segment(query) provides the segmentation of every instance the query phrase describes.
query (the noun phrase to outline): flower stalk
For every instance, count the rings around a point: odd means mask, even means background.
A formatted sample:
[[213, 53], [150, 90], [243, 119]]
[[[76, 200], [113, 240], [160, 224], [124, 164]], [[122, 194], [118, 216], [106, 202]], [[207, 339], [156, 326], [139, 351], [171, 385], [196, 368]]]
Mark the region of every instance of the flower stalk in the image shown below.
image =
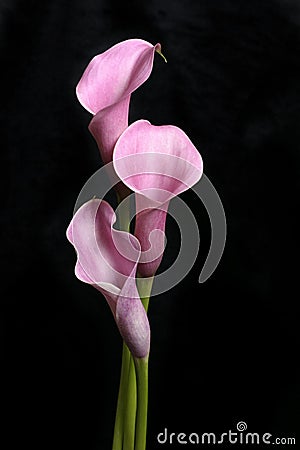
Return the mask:
[[112, 450], [123, 450], [124, 421], [126, 411], [127, 385], [131, 355], [129, 350], [125, 343], [123, 343], [122, 360], [121, 372], [119, 389], [116, 413], [114, 430], [113, 443]]
[[123, 450], [134, 450], [135, 436], [136, 417], [137, 401], [136, 373], [134, 361], [131, 354], [129, 360], [129, 365], [127, 383], [127, 388], [126, 403], [124, 421], [124, 429]]
[[[113, 450], [134, 450], [135, 436], [136, 408], [137, 408], [136, 380], [135, 365], [131, 354], [124, 341], [123, 343], [122, 360], [120, 382], [115, 423], [113, 443]], [[130, 205], [129, 201], [124, 200], [118, 191], [116, 192], [118, 205], [122, 204], [119, 210], [118, 222], [119, 222], [119, 230], [130, 232]]]
[[136, 425], [135, 446], [135, 450], [146, 450], [147, 423], [148, 401], [148, 356], [145, 358], [134, 358], [135, 365], [137, 377], [137, 410]]
[[154, 278], [155, 277], [150, 277], [146, 278], [138, 277], [137, 280], [137, 286], [139, 294], [140, 294], [141, 300], [146, 311], [147, 313], [148, 311], [149, 304]]

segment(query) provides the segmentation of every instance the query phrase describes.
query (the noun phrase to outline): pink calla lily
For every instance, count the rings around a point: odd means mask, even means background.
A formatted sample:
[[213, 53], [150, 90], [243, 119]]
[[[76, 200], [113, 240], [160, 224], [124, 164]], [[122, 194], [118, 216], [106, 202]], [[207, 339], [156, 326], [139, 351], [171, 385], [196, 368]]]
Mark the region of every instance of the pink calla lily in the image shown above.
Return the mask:
[[150, 329], [147, 315], [138, 294], [135, 277], [141, 251], [139, 241], [129, 233], [112, 228], [116, 218], [113, 210], [107, 202], [99, 199], [93, 199], [82, 205], [74, 215], [67, 230], [67, 238], [73, 245], [77, 254], [77, 260], [75, 268], [75, 273], [78, 279], [93, 286], [103, 294], [111, 309], [120, 332], [129, 349], [135, 357], [142, 358], [148, 355], [150, 346]]
[[164, 235], [166, 216], [169, 202], [173, 197], [190, 188], [199, 180], [203, 172], [203, 166], [202, 159], [198, 151], [185, 133], [179, 128], [171, 125], [163, 126], [155, 126], [144, 120], [139, 120], [130, 125], [119, 138], [114, 149], [113, 160], [115, 171], [124, 184], [136, 193], [136, 212], [135, 235], [141, 244], [142, 254], [138, 268], [140, 275], [147, 277], [153, 276], [160, 264], [164, 249]]
[[114, 146], [118, 138], [128, 125], [128, 112], [131, 93], [147, 80], [150, 75], [152, 70], [155, 50], [160, 53], [161, 47], [159, 43], [154, 46], [148, 42], [140, 39], [129, 39], [115, 45], [106, 51], [94, 57], [87, 66], [77, 86], [76, 91], [79, 102], [90, 112], [95, 115], [90, 124], [89, 129], [97, 142], [103, 162], [106, 163], [112, 161], [112, 154]]

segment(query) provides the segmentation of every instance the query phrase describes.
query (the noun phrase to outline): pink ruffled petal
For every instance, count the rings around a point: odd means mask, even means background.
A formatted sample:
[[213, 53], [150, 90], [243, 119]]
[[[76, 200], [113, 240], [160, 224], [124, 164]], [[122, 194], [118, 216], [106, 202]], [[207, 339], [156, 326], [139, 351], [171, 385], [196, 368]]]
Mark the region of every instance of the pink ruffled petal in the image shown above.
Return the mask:
[[[89, 126], [89, 130], [97, 142], [102, 160], [105, 164], [112, 161], [112, 154], [115, 143], [121, 134], [128, 126], [128, 112], [131, 93], [147, 80], [152, 70], [155, 50], [160, 52], [160, 44], [153, 45], [146, 41], [139, 39], [130, 39], [117, 44], [103, 53], [95, 56], [87, 66], [76, 88], [76, 93], [79, 101], [88, 111], [95, 115]], [[123, 198], [129, 193], [119, 183], [116, 188]]]
[[[96, 199], [92, 199], [80, 207], [74, 216], [67, 230], [67, 236], [69, 240], [73, 245], [77, 254], [77, 260], [75, 268], [75, 274], [82, 281], [92, 285], [102, 292], [107, 297], [111, 298], [115, 301], [128, 277], [136, 268], [137, 262], [139, 258], [139, 243], [134, 237], [129, 238], [128, 233], [113, 229], [113, 225], [116, 219], [113, 210], [107, 202]], [[124, 257], [127, 253], [128, 257]]]
[[76, 250], [78, 258], [78, 262], [86, 275], [82, 276], [82, 269], [79, 273], [82, 277], [82, 281], [92, 280], [94, 284], [108, 283], [121, 289], [137, 263], [140, 255], [140, 250], [139, 241], [127, 232], [120, 231], [113, 228], [116, 218], [113, 210], [107, 202], [97, 199], [93, 199], [81, 206], [72, 219], [67, 231], [67, 237], [74, 246]]
[[[152, 276], [161, 262], [164, 244], [162, 238], [154, 239], [153, 231], [164, 232], [168, 203], [172, 198], [193, 186], [200, 178], [203, 172], [203, 166], [202, 159], [198, 151], [185, 133], [177, 127], [169, 125], [165, 126], [155, 126], [144, 120], [139, 120], [128, 127], [119, 138], [114, 149], [113, 162], [117, 174], [124, 184], [136, 193], [136, 207], [137, 213], [136, 218], [135, 235], [141, 242], [142, 254], [138, 270], [142, 276]], [[146, 252], [150, 259], [145, 259]]]
[[127, 345], [135, 357], [143, 357], [149, 352], [150, 340], [150, 329], [148, 319], [138, 293], [135, 280], [137, 265], [140, 255], [140, 245], [137, 239], [129, 233], [113, 229], [116, 218], [113, 210], [107, 202], [97, 199], [93, 199], [81, 206], [74, 216], [67, 230], [67, 238], [73, 245], [77, 253], [77, 260], [75, 268], [75, 273], [78, 279], [95, 287], [104, 295], [112, 311], [121, 334]]
[[93, 114], [118, 102], [127, 97], [144, 82], [145, 82], [150, 75], [152, 69], [155, 50], [160, 50], [160, 44], [153, 45], [146, 41], [139, 39], [130, 39], [119, 43], [102, 53], [94, 57], [87, 66], [76, 88], [76, 93], [79, 101], [87, 110]]
[[139, 120], [130, 125], [119, 138], [115, 147], [113, 159], [115, 169], [117, 174], [130, 189], [145, 196], [154, 201], [161, 204], [193, 186], [201, 177], [203, 170], [203, 165], [201, 156], [186, 134], [180, 128], [171, 125], [155, 126], [145, 120]]

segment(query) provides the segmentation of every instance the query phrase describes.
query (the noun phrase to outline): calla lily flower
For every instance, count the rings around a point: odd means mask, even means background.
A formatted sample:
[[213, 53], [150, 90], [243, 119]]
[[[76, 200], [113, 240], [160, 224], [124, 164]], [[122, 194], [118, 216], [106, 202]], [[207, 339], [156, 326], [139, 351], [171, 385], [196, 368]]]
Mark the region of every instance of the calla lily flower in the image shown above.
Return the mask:
[[130, 39], [117, 44], [106, 51], [94, 57], [87, 66], [76, 88], [76, 92], [79, 102], [95, 116], [90, 123], [89, 128], [98, 145], [103, 162], [106, 163], [112, 161], [112, 154], [115, 143], [121, 134], [128, 126], [128, 112], [131, 93], [147, 80], [150, 75], [152, 70], [155, 50], [160, 53], [161, 47], [159, 43], [154, 46], [148, 42], [140, 39]]
[[148, 355], [150, 346], [150, 329], [148, 319], [137, 290], [135, 276], [141, 251], [139, 242], [134, 236], [126, 232], [117, 230], [113, 228], [116, 218], [114, 211], [106, 201], [97, 199], [92, 199], [80, 207], [73, 217], [67, 231], [67, 237], [74, 247], [77, 254], [77, 260], [75, 268], [75, 273], [78, 279], [93, 286], [103, 294], [109, 305], [121, 334], [125, 342], [133, 355], [138, 358], [142, 358]]
[[155, 126], [145, 120], [139, 120], [130, 125], [119, 138], [114, 149], [113, 160], [115, 171], [124, 184], [136, 193], [136, 211], [135, 234], [141, 245], [142, 253], [138, 267], [139, 274], [144, 277], [150, 277], [154, 275], [162, 259], [164, 248], [164, 234], [166, 218], [169, 203], [172, 198], [193, 186], [200, 178], [203, 172], [203, 166], [202, 159], [198, 151], [188, 137], [180, 128], [171, 125], [163, 126]]

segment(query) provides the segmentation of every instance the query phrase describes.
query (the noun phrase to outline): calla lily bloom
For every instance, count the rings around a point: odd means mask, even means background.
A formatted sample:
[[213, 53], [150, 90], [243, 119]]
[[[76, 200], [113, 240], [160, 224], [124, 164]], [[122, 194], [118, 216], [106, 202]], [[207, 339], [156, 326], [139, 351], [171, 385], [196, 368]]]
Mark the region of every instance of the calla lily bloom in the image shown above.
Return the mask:
[[103, 162], [106, 163], [112, 161], [112, 154], [114, 146], [118, 138], [128, 125], [128, 112], [131, 93], [147, 80], [152, 70], [155, 50], [160, 53], [161, 47], [159, 43], [154, 46], [148, 42], [140, 39], [130, 39], [117, 44], [106, 51], [94, 57], [87, 66], [76, 88], [76, 92], [79, 102], [95, 116], [90, 123], [89, 128], [98, 145]]
[[203, 172], [203, 166], [202, 159], [198, 151], [188, 137], [180, 128], [171, 125], [163, 126], [155, 126], [145, 120], [139, 120], [130, 125], [120, 137], [116, 144], [113, 156], [113, 162], [116, 173], [126, 186], [136, 193], [136, 213], [135, 234], [141, 245], [142, 253], [138, 268], [138, 273], [144, 277], [150, 277], [154, 275], [162, 259], [164, 248], [164, 234], [166, 218], [169, 203], [172, 198], [193, 186], [200, 178]]
[[80, 207], [73, 217], [67, 231], [67, 238], [73, 245], [77, 254], [77, 260], [75, 268], [75, 273], [78, 279], [93, 286], [103, 294], [109, 305], [121, 334], [125, 342], [133, 355], [138, 358], [142, 358], [148, 355], [150, 346], [150, 329], [147, 315], [139, 297], [135, 279], [138, 261], [141, 253], [140, 245], [137, 239], [129, 233], [112, 228], [116, 218], [113, 210], [107, 202], [99, 199], [92, 199]]

